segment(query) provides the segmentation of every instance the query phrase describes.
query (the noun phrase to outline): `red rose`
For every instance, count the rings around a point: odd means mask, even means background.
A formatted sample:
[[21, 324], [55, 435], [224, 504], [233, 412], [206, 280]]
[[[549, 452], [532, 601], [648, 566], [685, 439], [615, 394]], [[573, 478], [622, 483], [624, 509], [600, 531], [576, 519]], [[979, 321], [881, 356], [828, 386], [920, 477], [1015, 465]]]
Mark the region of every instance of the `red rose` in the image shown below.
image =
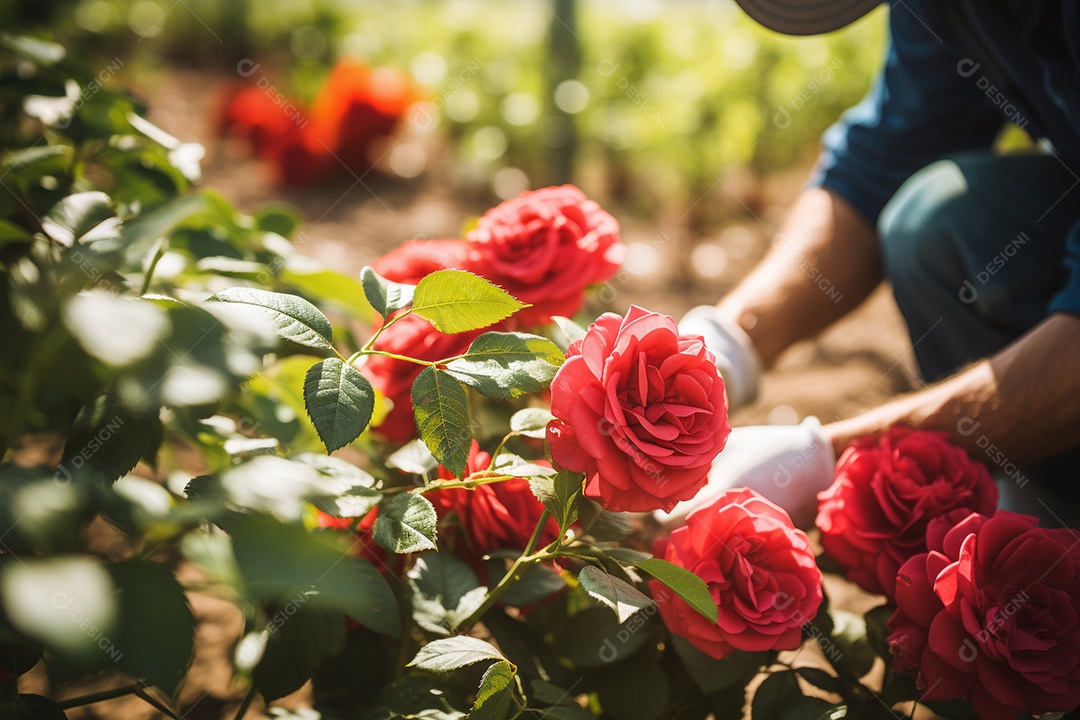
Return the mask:
[[854, 441], [842, 454], [837, 465], [834, 484], [819, 496], [819, 512], [815, 523], [821, 529], [823, 550], [844, 566], [850, 579], [869, 592], [893, 596], [898, 568], [912, 556], [926, 551], [926, 527], [932, 519], [958, 511], [961, 518], [972, 512], [991, 514], [997, 509], [998, 491], [985, 465], [970, 459], [964, 450], [951, 444], [946, 433], [895, 427], [880, 437], [867, 437]]
[[585, 494], [613, 511], [670, 511], [678, 502], [693, 497], [706, 483], [711, 463], [724, 447], [730, 430], [724, 386], [713, 357], [700, 337], [681, 337], [674, 319], [633, 306], [625, 319], [608, 312], [590, 326], [586, 337], [570, 345], [566, 360], [551, 383], [551, 409], [556, 419], [549, 424], [548, 437], [553, 456], [563, 467], [586, 474]]
[[392, 68], [370, 68], [354, 60], [345, 59], [335, 65], [311, 106], [310, 115], [311, 120], [310, 131], [320, 142], [333, 151], [336, 162], [331, 170], [340, 173], [344, 169], [346, 177], [366, 173], [380, 158], [376, 154], [375, 141], [391, 135], [409, 107], [419, 98], [415, 89], [404, 74]]
[[1069, 712], [1080, 704], [1080, 535], [1075, 530], [1038, 528], [1036, 518], [1003, 511], [991, 517], [974, 513], [950, 529], [946, 520], [932, 521], [926, 538], [930, 551], [911, 558], [901, 567], [896, 587], [897, 610], [889, 623], [889, 641], [898, 670], [914, 673], [927, 701], [942, 701], [966, 697], [982, 720], [1014, 720], [1023, 713]]
[[[359, 369], [392, 404], [392, 408], [381, 424], [376, 427], [377, 431], [390, 440], [396, 442], [405, 442], [416, 437], [416, 430], [411, 399], [412, 384], [425, 366], [380, 355], [369, 355], [364, 358], [364, 364]], [[464, 353], [480, 331], [449, 335], [438, 332], [426, 320], [414, 315], [408, 315], [397, 321], [379, 336], [373, 349], [429, 361], [442, 359]]]
[[619, 226], [616, 220], [574, 186], [566, 185], [524, 193], [491, 209], [481, 217], [476, 228], [466, 236], [471, 243], [468, 269], [501, 286], [518, 299], [533, 306], [516, 313], [515, 320], [524, 328], [550, 323], [552, 315], [571, 316], [582, 308], [586, 285], [606, 281], [614, 275], [623, 259], [626, 250], [619, 240]]
[[460, 268], [465, 262], [467, 251], [467, 245], [463, 240], [455, 239], [421, 240], [415, 238], [375, 260], [372, 264], [373, 269], [383, 277], [394, 282], [412, 285], [418, 284], [421, 279], [434, 272], [450, 268]]
[[[440, 516], [455, 512], [471, 556], [478, 559], [497, 550], [524, 550], [544, 509], [544, 505], [535, 498], [526, 479], [515, 479], [481, 486], [472, 489], [452, 488], [431, 493], [428, 497], [435, 504]], [[488, 469], [490, 454], [482, 451], [474, 440], [465, 475]], [[559, 527], [555, 518], [549, 518], [540, 540], [541, 547], [554, 541], [558, 535]], [[440, 466], [439, 478], [452, 479], [453, 475]]]
[[691, 513], [684, 525], [654, 544], [654, 554], [694, 573], [705, 581], [718, 608], [718, 622], [714, 625], [657, 580], [650, 581], [651, 592], [667, 628], [713, 658], [722, 659], [734, 650], [757, 651], [795, 649], [802, 643], [802, 626], [813, 619], [823, 599], [822, 578], [806, 534], [795, 528], [787, 513], [752, 490], [743, 488], [728, 491], [715, 503]]

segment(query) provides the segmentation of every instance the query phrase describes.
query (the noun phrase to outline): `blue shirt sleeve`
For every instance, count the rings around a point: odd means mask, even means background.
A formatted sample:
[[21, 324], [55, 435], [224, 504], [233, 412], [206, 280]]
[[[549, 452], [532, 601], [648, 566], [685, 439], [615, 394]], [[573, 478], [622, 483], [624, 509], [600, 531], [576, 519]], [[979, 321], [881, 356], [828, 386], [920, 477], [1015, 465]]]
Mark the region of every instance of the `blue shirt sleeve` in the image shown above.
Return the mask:
[[880, 211], [908, 177], [932, 162], [950, 154], [966, 150], [989, 148], [1005, 119], [979, 89], [980, 71], [971, 72], [973, 65], [954, 44], [946, 43], [948, 34], [923, 0], [909, 0], [892, 5], [889, 12], [890, 44], [884, 67], [867, 96], [860, 104], [846, 112], [823, 136], [823, 149], [809, 184], [829, 189], [845, 199], [870, 222], [876, 224]]
[[1072, 226], [1066, 239], [1066, 251], [1064, 263], [1068, 272], [1066, 283], [1053, 299], [1049, 308], [1050, 312], [1067, 312], [1080, 315], [1080, 220]]

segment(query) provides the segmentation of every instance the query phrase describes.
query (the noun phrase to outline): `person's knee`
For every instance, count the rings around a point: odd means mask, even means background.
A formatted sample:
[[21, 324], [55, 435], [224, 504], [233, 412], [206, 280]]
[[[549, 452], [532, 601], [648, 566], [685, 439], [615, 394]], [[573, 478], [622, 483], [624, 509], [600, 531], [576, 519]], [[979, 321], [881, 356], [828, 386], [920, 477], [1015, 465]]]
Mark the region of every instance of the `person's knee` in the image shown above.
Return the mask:
[[943, 160], [934, 163], [916, 173], [905, 182], [886, 206], [879, 219], [878, 227], [886, 273], [893, 285], [901, 291], [907, 286], [924, 287], [928, 282], [947, 283], [962, 297], [963, 277], [949, 277], [956, 274], [956, 253], [953, 244], [958, 241], [957, 229], [965, 215], [975, 212], [965, 177], [955, 160]]

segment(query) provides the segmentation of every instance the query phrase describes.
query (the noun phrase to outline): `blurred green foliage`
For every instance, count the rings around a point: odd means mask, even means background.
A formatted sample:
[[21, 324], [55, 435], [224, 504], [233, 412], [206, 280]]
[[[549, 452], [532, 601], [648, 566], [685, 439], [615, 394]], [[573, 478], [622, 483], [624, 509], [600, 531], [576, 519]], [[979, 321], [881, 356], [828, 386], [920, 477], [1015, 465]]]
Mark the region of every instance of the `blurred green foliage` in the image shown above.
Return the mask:
[[[555, 4], [537, 0], [311, 0], [262, 2], [205, 0], [59, 0], [32, 3], [22, 0], [0, 7], [0, 24], [37, 24], [104, 64], [113, 56], [132, 58], [134, 72], [141, 64], [187, 61], [235, 75], [238, 60], [255, 57], [281, 87], [310, 100], [333, 61], [345, 55], [409, 70], [431, 99], [413, 118], [414, 131], [439, 130], [460, 151], [460, 170], [470, 177], [496, 177], [496, 191], [562, 180], [552, 159], [573, 143], [576, 162], [575, 178], [646, 214], [668, 207], [687, 208], [713, 193], [725, 193], [733, 170], [755, 178], [812, 160], [822, 131], [863, 95], [880, 61], [885, 36], [882, 10], [837, 34], [812, 38], [787, 38], [757, 27], [731, 1], [583, 0]], [[552, 28], [571, 28], [577, 49], [549, 41]], [[579, 66], [576, 79], [564, 80], [565, 67]], [[581, 55], [579, 62], [565, 62], [569, 53]], [[576, 15], [555, 18], [555, 11]]]

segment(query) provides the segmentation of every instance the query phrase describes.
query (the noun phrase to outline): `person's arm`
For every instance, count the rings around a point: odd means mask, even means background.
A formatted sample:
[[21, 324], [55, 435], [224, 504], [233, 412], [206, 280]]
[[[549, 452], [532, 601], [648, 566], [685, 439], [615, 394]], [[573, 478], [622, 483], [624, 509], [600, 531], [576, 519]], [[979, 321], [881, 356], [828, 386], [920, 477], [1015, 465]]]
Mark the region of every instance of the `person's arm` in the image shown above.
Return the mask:
[[855, 437], [879, 433], [896, 424], [950, 432], [954, 442], [977, 454], [992, 443], [1014, 463], [1040, 459], [1080, 444], [1080, 374], [1077, 369], [1080, 352], [1080, 316], [1057, 312], [991, 358], [976, 363], [945, 380], [852, 418], [827, 425], [822, 430], [838, 454]]
[[781, 352], [796, 341], [813, 336], [857, 306], [879, 283], [882, 277], [880, 245], [874, 228], [845, 200], [827, 189], [814, 188], [805, 190], [795, 203], [781, 232], [774, 239], [772, 249], [764, 261], [719, 304], [720, 317], [742, 328], [752, 340], [764, 366], [769, 367]]

